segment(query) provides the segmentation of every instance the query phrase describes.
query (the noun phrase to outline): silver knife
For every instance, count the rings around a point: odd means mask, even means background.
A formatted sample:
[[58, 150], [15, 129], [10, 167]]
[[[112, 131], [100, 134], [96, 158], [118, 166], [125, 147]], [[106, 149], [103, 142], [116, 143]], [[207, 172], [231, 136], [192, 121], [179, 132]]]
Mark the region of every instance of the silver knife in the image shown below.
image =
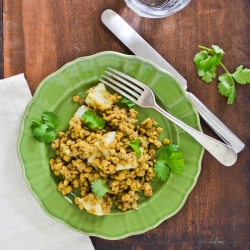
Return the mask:
[[203, 119], [216, 133], [224, 142], [230, 146], [238, 153], [243, 149], [245, 145], [231, 130], [210, 111], [200, 100], [191, 93], [187, 91], [187, 81], [154, 49], [130, 26], [115, 12], [109, 9], [103, 12], [101, 18], [102, 21], [108, 29], [132, 51], [135, 55], [150, 61], [154, 63], [158, 66], [174, 75], [178, 80], [192, 101], [198, 111], [200, 115]]

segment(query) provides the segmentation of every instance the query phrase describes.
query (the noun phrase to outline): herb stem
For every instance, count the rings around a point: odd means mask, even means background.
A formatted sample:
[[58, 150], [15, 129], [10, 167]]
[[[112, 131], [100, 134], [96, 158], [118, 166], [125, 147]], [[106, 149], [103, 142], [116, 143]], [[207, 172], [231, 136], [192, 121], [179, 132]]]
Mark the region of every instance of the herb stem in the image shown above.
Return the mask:
[[210, 52], [212, 50], [204, 46], [199, 45], [198, 47], [202, 49], [204, 49]]
[[230, 73], [222, 62], [220, 64], [222, 67], [226, 72], [227, 73], [230, 75], [232, 75]]

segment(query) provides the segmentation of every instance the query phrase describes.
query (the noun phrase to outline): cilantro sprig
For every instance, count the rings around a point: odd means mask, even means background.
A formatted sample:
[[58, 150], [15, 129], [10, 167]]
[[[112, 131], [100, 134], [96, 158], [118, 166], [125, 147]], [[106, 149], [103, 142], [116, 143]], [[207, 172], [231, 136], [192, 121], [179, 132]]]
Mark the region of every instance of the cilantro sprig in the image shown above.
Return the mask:
[[213, 45], [209, 48], [202, 46], [198, 47], [202, 50], [194, 56], [194, 61], [198, 70], [198, 74], [201, 78], [201, 79], [207, 83], [211, 83], [214, 78], [216, 78], [216, 70], [219, 65], [224, 69], [225, 73], [218, 77], [219, 82], [217, 86], [218, 92], [224, 97], [228, 98], [227, 104], [231, 104], [234, 102], [236, 95], [236, 88], [235, 83], [242, 84], [250, 83], [250, 69], [243, 69], [243, 65], [240, 65], [232, 75], [222, 62], [222, 58], [225, 53], [218, 45]]
[[49, 143], [53, 141], [56, 137], [56, 135], [54, 131], [54, 129], [58, 127], [58, 118], [51, 112], [46, 111], [42, 113], [42, 118], [44, 122], [45, 123], [41, 123], [35, 120], [32, 121], [32, 123], [31, 127], [34, 138], [40, 142], [44, 142]]
[[97, 116], [96, 112], [94, 111], [89, 110], [87, 111], [83, 114], [81, 118], [84, 120], [88, 127], [88, 128], [93, 129], [97, 128], [99, 129], [103, 129], [105, 126], [105, 120], [101, 117]]
[[156, 175], [160, 180], [164, 182], [168, 179], [171, 172], [176, 175], [181, 175], [186, 167], [182, 156], [181, 152], [179, 152], [179, 148], [178, 145], [173, 144], [169, 144], [169, 145], [164, 147], [160, 152], [156, 158], [156, 162], [154, 165], [154, 171]]
[[128, 145], [134, 150], [138, 158], [139, 157], [140, 159], [141, 155], [141, 151], [140, 146], [141, 140], [139, 139], [135, 139], [137, 140], [126, 142], [127, 146]]
[[101, 198], [107, 193], [109, 189], [108, 190], [107, 182], [104, 180], [102, 180], [98, 179], [100, 180], [96, 180], [92, 182], [91, 183], [91, 189], [95, 196]]

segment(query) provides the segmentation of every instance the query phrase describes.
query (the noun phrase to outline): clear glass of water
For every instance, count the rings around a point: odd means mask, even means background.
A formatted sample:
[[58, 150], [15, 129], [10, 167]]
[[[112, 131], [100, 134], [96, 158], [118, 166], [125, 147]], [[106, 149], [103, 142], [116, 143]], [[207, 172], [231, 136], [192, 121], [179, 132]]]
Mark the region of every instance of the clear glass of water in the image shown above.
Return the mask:
[[188, 5], [188, 3], [192, 0], [125, 0], [126, 4], [134, 11], [139, 15], [143, 17], [152, 18], [161, 18], [169, 16], [179, 11]]

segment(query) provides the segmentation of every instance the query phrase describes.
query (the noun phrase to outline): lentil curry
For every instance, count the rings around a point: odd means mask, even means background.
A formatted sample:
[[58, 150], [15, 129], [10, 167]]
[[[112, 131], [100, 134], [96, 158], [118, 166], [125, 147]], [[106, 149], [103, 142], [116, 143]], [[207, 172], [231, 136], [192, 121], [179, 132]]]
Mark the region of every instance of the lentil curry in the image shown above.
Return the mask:
[[[58, 189], [64, 196], [70, 193], [75, 189], [80, 189], [80, 195], [75, 197], [75, 202], [81, 209], [85, 208], [88, 212], [98, 215], [105, 215], [110, 212], [112, 205], [123, 211], [130, 209], [138, 209], [139, 192], [141, 192], [146, 196], [152, 196], [153, 194], [151, 183], [155, 176], [153, 168], [155, 161], [155, 155], [156, 149], [161, 147], [162, 143], [159, 140], [159, 135], [163, 129], [159, 127], [153, 117], [149, 117], [138, 125], [138, 113], [135, 109], [121, 107], [118, 102], [122, 98], [117, 94], [112, 94], [107, 91], [102, 83], [101, 83], [87, 91], [87, 95], [86, 99], [82, 99], [77, 95], [73, 97], [73, 101], [79, 102], [81, 106], [70, 120], [68, 131], [58, 133], [58, 137], [52, 142], [51, 147], [55, 150], [57, 157], [49, 160], [50, 165], [53, 172], [57, 176], [61, 175], [64, 179], [58, 183]], [[88, 110], [94, 111], [105, 120], [105, 127], [101, 129], [89, 129], [85, 121], [81, 116]], [[97, 197], [91, 189], [91, 183], [97, 180], [106, 180], [108, 191], [103, 197]], [[137, 155], [127, 143], [138, 139], [140, 140], [140, 144], [141, 156]], [[164, 139], [164, 144], [170, 143], [168, 139]]]

